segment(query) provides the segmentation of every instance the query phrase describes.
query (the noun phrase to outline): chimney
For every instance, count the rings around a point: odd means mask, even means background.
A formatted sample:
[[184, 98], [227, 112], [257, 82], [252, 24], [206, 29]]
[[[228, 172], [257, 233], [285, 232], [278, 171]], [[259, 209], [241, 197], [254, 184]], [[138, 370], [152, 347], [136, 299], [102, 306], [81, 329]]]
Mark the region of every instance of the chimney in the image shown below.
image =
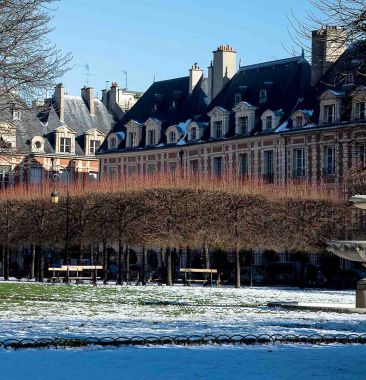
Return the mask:
[[312, 57], [311, 80], [311, 85], [314, 86], [332, 65], [341, 55], [346, 49], [347, 33], [342, 28], [334, 26], [324, 26], [320, 29], [312, 32]]
[[58, 112], [60, 122], [64, 123], [64, 111], [65, 113], [64, 98], [65, 94], [64, 87], [62, 83], [59, 83], [55, 88], [54, 96], [54, 100], [56, 104], [57, 108], [57, 114]]
[[236, 59], [237, 55], [235, 50], [231, 46], [227, 45], [221, 45], [213, 53], [213, 63], [209, 69], [209, 88], [211, 91], [209, 94], [210, 102], [215, 98], [225, 85], [235, 74], [237, 70], [237, 64]]
[[95, 114], [94, 95], [94, 88], [92, 87], [83, 87], [81, 90], [81, 95], [90, 112], [91, 116]]
[[194, 89], [201, 78], [203, 74], [203, 69], [202, 71], [196, 62], [189, 70], [189, 94], [192, 94]]

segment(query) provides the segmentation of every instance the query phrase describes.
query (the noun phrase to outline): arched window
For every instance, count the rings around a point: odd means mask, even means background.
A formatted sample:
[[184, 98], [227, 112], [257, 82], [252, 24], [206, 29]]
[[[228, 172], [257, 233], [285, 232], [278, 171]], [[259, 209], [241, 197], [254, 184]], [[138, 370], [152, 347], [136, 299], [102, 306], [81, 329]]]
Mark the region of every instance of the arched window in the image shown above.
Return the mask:
[[117, 146], [117, 141], [115, 137], [114, 137], [110, 139], [110, 149], [115, 149]]
[[172, 130], [169, 134], [169, 139], [171, 143], [175, 143], [176, 141], [176, 133], [173, 131]]

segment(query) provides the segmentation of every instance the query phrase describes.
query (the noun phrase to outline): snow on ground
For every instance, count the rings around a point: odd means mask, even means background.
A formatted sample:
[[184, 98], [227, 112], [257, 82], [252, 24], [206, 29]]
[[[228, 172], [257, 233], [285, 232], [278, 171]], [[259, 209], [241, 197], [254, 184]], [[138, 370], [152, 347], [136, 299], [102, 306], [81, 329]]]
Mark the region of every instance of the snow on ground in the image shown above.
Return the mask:
[[126, 379], [130, 380], [165, 379], [183, 380], [192, 379], [218, 379], [293, 380], [303, 380], [312, 378], [338, 380], [364, 380], [366, 376], [366, 346], [271, 346], [249, 347], [207, 347], [193, 348], [177, 347], [133, 348], [94, 350], [30, 350], [10, 351], [0, 350], [1, 378], [8, 380], [19, 380], [23, 379], [38, 380], [65, 380], [69, 379], [88, 380], [98, 380], [102, 379], [115, 380]]
[[329, 303], [352, 304], [355, 296], [353, 291], [305, 290], [282, 288], [243, 288], [239, 290], [232, 288], [225, 288], [136, 286], [103, 286], [77, 285], [21, 283], [0, 283], [0, 340], [15, 338], [131, 336], [147, 336], [207, 334], [264, 334], [359, 333], [366, 333], [366, 315], [293, 310], [278, 310], [270, 309], [265, 306], [270, 301], [306, 302], [325, 305]]

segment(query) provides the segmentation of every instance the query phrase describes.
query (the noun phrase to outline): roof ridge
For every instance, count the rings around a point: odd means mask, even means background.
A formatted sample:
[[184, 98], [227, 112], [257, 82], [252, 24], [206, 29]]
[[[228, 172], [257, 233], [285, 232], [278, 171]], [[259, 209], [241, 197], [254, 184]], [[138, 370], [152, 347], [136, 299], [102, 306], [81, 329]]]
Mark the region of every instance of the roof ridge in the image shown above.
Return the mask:
[[271, 66], [274, 65], [278, 65], [286, 63], [294, 62], [305, 61], [305, 59], [301, 56], [295, 56], [297, 57], [293, 57], [276, 60], [259, 63], [245, 66], [240, 67], [239, 71], [258, 68]]
[[159, 83], [168, 82], [179, 80], [185, 79], [189, 78], [189, 76], [185, 76], [183, 77], [173, 78], [159, 81], [155, 81], [153, 84]]

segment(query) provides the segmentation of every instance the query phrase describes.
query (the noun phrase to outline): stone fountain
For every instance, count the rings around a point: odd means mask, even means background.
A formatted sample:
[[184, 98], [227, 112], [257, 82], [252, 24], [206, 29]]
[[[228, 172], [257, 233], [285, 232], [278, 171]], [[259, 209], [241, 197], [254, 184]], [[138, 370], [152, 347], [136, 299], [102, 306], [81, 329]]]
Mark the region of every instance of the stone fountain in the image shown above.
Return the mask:
[[[366, 241], [329, 241], [327, 250], [342, 258], [353, 261], [360, 262], [366, 267]], [[356, 295], [356, 308], [366, 308], [366, 278], [362, 278], [364, 279], [359, 280], [357, 284]]]

